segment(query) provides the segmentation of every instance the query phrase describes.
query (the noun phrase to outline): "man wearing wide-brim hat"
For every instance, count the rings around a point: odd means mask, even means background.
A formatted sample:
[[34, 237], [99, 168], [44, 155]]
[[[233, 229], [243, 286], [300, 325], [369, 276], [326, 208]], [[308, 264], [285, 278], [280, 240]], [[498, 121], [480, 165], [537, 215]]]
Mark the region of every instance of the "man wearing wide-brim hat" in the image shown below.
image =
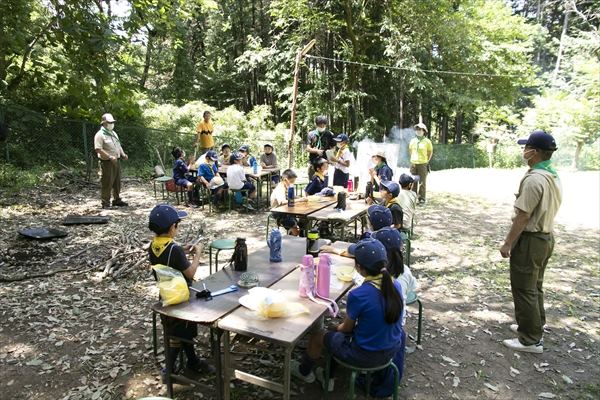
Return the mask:
[[432, 143], [425, 135], [427, 131], [426, 125], [421, 122], [414, 126], [416, 137], [411, 140], [409, 144], [410, 160], [411, 163], [410, 172], [413, 176], [419, 176], [419, 180], [414, 182], [412, 188], [414, 192], [418, 194], [418, 200], [419, 204], [424, 204], [426, 201], [426, 182], [429, 169], [429, 163], [433, 154], [433, 148]]
[[118, 207], [129, 206], [120, 198], [121, 182], [121, 172], [120, 159], [127, 160], [128, 156], [123, 150], [120, 140], [117, 134], [114, 130], [114, 124], [116, 121], [110, 113], [104, 113], [101, 118], [101, 129], [95, 134], [94, 141], [94, 147], [100, 161], [101, 167], [101, 194], [102, 208], [110, 208], [111, 190], [113, 195], [112, 205]]
[[525, 146], [522, 157], [524, 162], [530, 167], [521, 181], [514, 205], [514, 215], [512, 219], [512, 225], [500, 250], [502, 257], [510, 259], [510, 279], [515, 311], [516, 324], [510, 325], [510, 330], [517, 334], [517, 338], [504, 340], [503, 344], [511, 350], [542, 354], [544, 326], [546, 322], [543, 293], [544, 272], [553, 251], [554, 243], [553, 230], [554, 220], [562, 200], [562, 186], [556, 170], [552, 166], [550, 158], [557, 147], [554, 138], [545, 131], [533, 131], [527, 139], [521, 139], [517, 143]]

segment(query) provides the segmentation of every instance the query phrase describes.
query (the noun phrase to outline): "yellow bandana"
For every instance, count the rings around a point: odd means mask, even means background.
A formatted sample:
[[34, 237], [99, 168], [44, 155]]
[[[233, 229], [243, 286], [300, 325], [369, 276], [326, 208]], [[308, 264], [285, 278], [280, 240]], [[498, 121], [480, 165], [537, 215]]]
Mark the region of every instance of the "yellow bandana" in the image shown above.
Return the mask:
[[339, 158], [343, 155], [343, 153], [348, 146], [347, 143], [343, 142], [339, 148], [336, 154], [336, 158], [340, 159]]
[[173, 238], [161, 236], [157, 237], [155, 237], [152, 241], [151, 245], [151, 249], [153, 253], [156, 257], [160, 257], [160, 256], [169, 245], [173, 242]]
[[315, 172], [315, 175], [322, 181], [324, 181], [324, 174], [320, 172]]
[[365, 283], [368, 282], [378, 289], [381, 290], [381, 288], [382, 274], [379, 274], [375, 276], [369, 276], [365, 277]]
[[402, 209], [402, 205], [399, 198], [397, 197], [395, 197], [390, 200], [386, 202], [386, 207], [389, 208], [394, 204], [396, 204], [400, 206]]

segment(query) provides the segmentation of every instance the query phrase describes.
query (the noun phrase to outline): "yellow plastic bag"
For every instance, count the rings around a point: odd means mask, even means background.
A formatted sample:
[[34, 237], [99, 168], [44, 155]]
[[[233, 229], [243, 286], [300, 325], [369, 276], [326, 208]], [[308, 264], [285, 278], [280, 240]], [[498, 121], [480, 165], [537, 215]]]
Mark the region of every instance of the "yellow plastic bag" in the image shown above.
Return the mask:
[[189, 300], [189, 289], [186, 281], [181, 271], [175, 269], [161, 264], [151, 266], [157, 275], [159, 291], [163, 306], [175, 305]]

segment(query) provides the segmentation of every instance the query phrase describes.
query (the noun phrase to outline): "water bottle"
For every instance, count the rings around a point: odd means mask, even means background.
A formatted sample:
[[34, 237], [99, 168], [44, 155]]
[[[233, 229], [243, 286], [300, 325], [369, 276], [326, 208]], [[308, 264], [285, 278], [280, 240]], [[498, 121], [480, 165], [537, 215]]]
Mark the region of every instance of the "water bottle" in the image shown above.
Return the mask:
[[354, 188], [353, 185], [353, 181], [354, 180], [350, 179], [349, 178], [347, 187], [349, 192], [353, 192]]
[[287, 191], [287, 202], [288, 207], [294, 207], [295, 205], [295, 191], [294, 186], [290, 186]]
[[254, 162], [252, 166], [253, 170], [253, 173], [256, 175], [258, 172], [258, 166], [256, 162]]
[[325, 253], [320, 255], [319, 260], [316, 272], [317, 277], [316, 290], [316, 294], [321, 297], [329, 298], [330, 292], [331, 259], [329, 255]]
[[232, 257], [233, 261], [234, 271], [247, 271], [247, 264], [248, 258], [247, 251], [246, 238], [237, 238], [234, 250], [234, 253]]
[[270, 234], [267, 243], [269, 247], [270, 251], [270, 262], [281, 262], [282, 260], [281, 250], [282, 246], [282, 237], [281, 232], [277, 229], [273, 229]]
[[299, 283], [299, 296], [306, 298], [309, 294], [313, 292], [314, 288], [315, 271], [314, 270], [314, 258], [310, 255], [304, 255], [302, 259], [301, 272]]
[[338, 210], [345, 210], [346, 208], [346, 192], [342, 191], [343, 192], [339, 192], [337, 196], [337, 203], [335, 208]]
[[315, 227], [310, 230], [307, 234], [307, 240], [306, 253], [311, 255], [314, 257], [318, 257], [319, 251], [319, 246], [318, 242], [320, 237], [319, 234], [319, 229]]

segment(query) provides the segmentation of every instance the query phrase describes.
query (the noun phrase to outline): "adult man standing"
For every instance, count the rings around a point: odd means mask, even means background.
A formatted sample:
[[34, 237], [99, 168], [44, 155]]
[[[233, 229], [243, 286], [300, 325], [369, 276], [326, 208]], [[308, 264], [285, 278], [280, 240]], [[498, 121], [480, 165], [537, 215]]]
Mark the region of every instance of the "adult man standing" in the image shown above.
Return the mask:
[[214, 127], [211, 119], [213, 115], [208, 111], [203, 112], [203, 119], [197, 126], [196, 130], [197, 136], [195, 146], [197, 149], [199, 154], [203, 154], [210, 150], [213, 150], [214, 144], [214, 140], [213, 135]]
[[528, 139], [519, 139], [518, 144], [524, 145], [523, 158], [530, 168], [521, 180], [514, 206], [515, 212], [510, 230], [500, 250], [502, 257], [510, 259], [510, 277], [517, 324], [511, 325], [510, 330], [518, 334], [518, 338], [503, 340], [504, 345], [513, 350], [534, 353], [543, 353], [543, 328], [546, 322], [542, 287], [545, 269], [554, 247], [553, 227], [554, 219], [562, 201], [562, 188], [557, 173], [552, 166], [550, 158], [557, 149], [554, 138], [545, 132], [537, 130], [531, 133]]
[[421, 122], [414, 126], [416, 137], [411, 140], [409, 144], [410, 159], [411, 163], [410, 172], [413, 176], [419, 176], [419, 180], [414, 182], [412, 187], [414, 192], [418, 194], [418, 200], [419, 204], [424, 204], [426, 201], [426, 181], [429, 167], [429, 163], [433, 154], [433, 149], [432, 142], [424, 135], [427, 131], [426, 125]]
[[120, 159], [127, 160], [128, 156], [124, 152], [117, 134], [114, 130], [114, 124], [116, 121], [110, 113], [105, 113], [101, 118], [101, 129], [95, 134], [94, 141], [94, 146], [101, 164], [101, 194], [102, 208], [110, 208], [111, 190], [113, 194], [112, 206], [129, 206], [120, 198], [121, 180], [121, 172]]
[[309, 154], [309, 163], [308, 176], [310, 182], [315, 174], [315, 162], [321, 158], [327, 159], [326, 151], [336, 146], [332, 132], [328, 128], [328, 118], [325, 116], [317, 116], [314, 121], [316, 126], [314, 130], [309, 132], [307, 138], [307, 144], [306, 148]]

